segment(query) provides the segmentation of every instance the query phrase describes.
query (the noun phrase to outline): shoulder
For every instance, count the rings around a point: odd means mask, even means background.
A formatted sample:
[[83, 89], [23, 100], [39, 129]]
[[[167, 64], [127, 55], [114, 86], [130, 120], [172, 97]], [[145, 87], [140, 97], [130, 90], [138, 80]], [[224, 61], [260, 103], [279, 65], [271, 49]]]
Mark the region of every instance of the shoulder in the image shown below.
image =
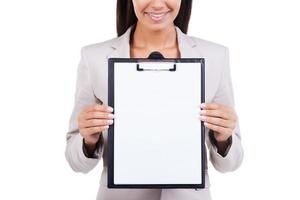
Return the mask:
[[193, 36], [187, 35], [186, 35], [190, 40], [194, 41], [197, 45], [198, 46], [204, 49], [208, 50], [212, 50], [223, 51], [227, 49], [228, 49], [228, 47], [222, 44], [221, 44], [214, 42], [201, 38]]
[[117, 36], [116, 38], [112, 38], [101, 42], [96, 43], [88, 44], [82, 47], [81, 48], [81, 52], [82, 56], [89, 60], [101, 56], [101, 55], [104, 56], [108, 54], [113, 50], [112, 45], [116, 43], [117, 42], [119, 38]]
[[196, 44], [197, 48], [200, 52], [202, 52], [207, 56], [212, 56], [216, 57], [220, 56], [222, 57], [227, 56], [229, 49], [228, 51], [228, 47], [222, 44], [221, 44], [207, 40], [193, 36], [188, 36], [190, 39], [191, 40]]
[[223, 49], [224, 51], [224, 48], [227, 48], [225, 45], [214, 42], [207, 40], [197, 37], [193, 36], [188, 36], [189, 38], [198, 44], [198, 45], [204, 47], [202, 48], [217, 49]]
[[224, 68], [227, 68], [229, 64], [229, 50], [227, 46], [214, 42], [200, 38], [192, 36], [188, 36], [189, 39], [195, 44], [195, 48], [198, 53], [200, 56], [205, 58], [205, 62], [207, 66], [215, 72], [217, 71], [221, 72], [224, 71]]

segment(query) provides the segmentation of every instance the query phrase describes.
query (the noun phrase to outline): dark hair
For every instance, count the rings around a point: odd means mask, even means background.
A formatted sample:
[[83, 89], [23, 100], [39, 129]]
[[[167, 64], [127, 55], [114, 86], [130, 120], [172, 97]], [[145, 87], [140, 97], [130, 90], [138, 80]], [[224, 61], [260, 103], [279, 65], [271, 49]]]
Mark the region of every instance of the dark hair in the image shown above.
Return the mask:
[[[133, 5], [132, 0], [117, 0], [116, 18], [117, 34], [119, 36], [126, 32], [126, 31], [131, 25], [136, 24], [137, 20], [137, 18], [135, 14]], [[180, 28], [182, 32], [187, 33], [191, 12], [192, 6], [192, 0], [181, 0], [181, 4], [179, 12], [177, 16], [174, 21], [174, 24]]]

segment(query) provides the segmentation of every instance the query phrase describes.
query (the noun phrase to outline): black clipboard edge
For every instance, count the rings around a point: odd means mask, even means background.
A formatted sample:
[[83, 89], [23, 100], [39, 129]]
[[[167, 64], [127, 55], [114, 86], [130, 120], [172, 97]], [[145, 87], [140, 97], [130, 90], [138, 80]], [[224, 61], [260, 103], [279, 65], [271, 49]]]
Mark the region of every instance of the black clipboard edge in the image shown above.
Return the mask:
[[[203, 142], [201, 144], [202, 158], [202, 183], [200, 188], [205, 188], [205, 161], [204, 156], [206, 156], [205, 141], [205, 128], [204, 123], [205, 122], [201, 121], [201, 139]], [[204, 58], [200, 60], [201, 66], [201, 103], [205, 103], [205, 60]]]
[[[137, 189], [141, 188], [145, 189], [158, 188], [185, 188], [198, 189], [205, 188], [205, 161], [206, 161], [204, 157], [206, 152], [205, 149], [205, 128], [204, 123], [205, 122], [201, 121], [201, 138], [203, 142], [201, 144], [202, 160], [201, 158], [202, 168], [202, 184], [114, 184], [114, 170], [113, 172], [114, 166], [114, 143], [109, 141], [114, 141], [114, 124], [112, 124], [108, 130], [108, 164], [107, 183], [108, 188], [120, 188], [118, 189], [127, 188]], [[123, 62], [131, 63], [148, 62], [166, 62], [185, 63], [187, 62], [192, 63], [197, 62], [201, 63], [201, 103], [205, 103], [205, 58], [181, 58], [177, 59], [169, 58], [159, 59], [137, 58], [109, 58], [108, 61], [108, 105], [114, 108], [114, 63]]]
[[[107, 172], [108, 180], [108, 188], [114, 188], [113, 179], [114, 181], [114, 175], [113, 171], [114, 167], [114, 161], [113, 163], [114, 157], [114, 142], [109, 142], [110, 141], [114, 141], [114, 125], [110, 125], [108, 130], [108, 143], [107, 141], [108, 147], [108, 158], [112, 158], [113, 159], [108, 159], [108, 174]], [[114, 108], [114, 60], [112, 59], [108, 59], [108, 105], [109, 105]], [[112, 113], [114, 114], [114, 109]]]
[[204, 58], [169, 58], [157, 59], [139, 58], [108, 58], [108, 66], [113, 66], [113, 63], [124, 62], [129, 63], [133, 63], [150, 62], [166, 62], [183, 63], [187, 63], [185, 62], [194, 63], [201, 63], [201, 65], [206, 62]]

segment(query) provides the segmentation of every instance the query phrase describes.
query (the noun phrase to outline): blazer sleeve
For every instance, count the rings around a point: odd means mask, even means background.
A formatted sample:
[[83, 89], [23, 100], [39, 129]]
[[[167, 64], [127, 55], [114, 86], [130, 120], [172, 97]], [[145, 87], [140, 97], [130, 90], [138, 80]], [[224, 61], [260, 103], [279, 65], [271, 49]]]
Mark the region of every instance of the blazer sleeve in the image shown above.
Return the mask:
[[102, 133], [99, 140], [97, 144], [97, 148], [93, 156], [88, 156], [85, 151], [83, 143], [83, 137], [79, 134], [79, 130], [77, 121], [77, 117], [82, 108], [88, 105], [92, 105], [98, 103], [102, 103], [99, 99], [95, 97], [93, 91], [92, 86], [89, 75], [90, 75], [88, 65], [86, 59], [85, 53], [85, 49], [83, 46], [81, 49], [81, 56], [79, 64], [77, 70], [77, 75], [75, 95], [75, 100], [73, 110], [69, 122], [69, 129], [66, 135], [67, 145], [66, 143], [65, 155], [66, 159], [73, 170], [77, 172], [87, 173], [95, 167], [99, 161], [102, 156], [103, 152], [103, 141], [104, 141]]
[[[243, 159], [243, 149], [241, 143], [241, 137], [239, 124], [239, 120], [237, 120], [237, 124], [233, 134], [230, 139], [231, 143], [227, 149], [224, 157], [217, 152], [217, 148], [210, 136], [208, 142], [207, 143], [210, 155], [210, 160], [215, 169], [223, 173], [236, 170], [241, 164]], [[229, 106], [234, 108], [234, 100], [233, 89], [232, 85], [230, 68], [229, 63], [229, 51], [227, 47], [225, 47], [224, 60], [224, 64], [221, 77], [220, 83], [217, 91], [215, 96], [212, 101], [212, 102], [221, 104]], [[211, 129], [209, 132], [211, 133]]]

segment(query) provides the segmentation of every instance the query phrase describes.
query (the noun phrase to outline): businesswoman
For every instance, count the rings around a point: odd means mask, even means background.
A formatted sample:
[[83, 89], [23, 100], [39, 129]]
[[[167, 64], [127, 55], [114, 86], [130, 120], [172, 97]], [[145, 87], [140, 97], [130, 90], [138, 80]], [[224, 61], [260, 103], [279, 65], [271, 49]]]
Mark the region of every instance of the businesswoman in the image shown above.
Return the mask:
[[193, 189], [107, 189], [107, 142], [108, 126], [112, 124], [114, 117], [112, 113], [113, 109], [107, 105], [107, 98], [108, 90], [107, 86], [108, 58], [113, 57], [136, 58], [147, 57], [152, 51], [158, 51], [168, 58], [190, 58], [202, 57], [206, 59], [206, 103], [199, 106], [199, 123], [203, 121], [206, 128], [206, 144], [210, 159], [215, 169], [221, 172], [233, 171], [239, 167], [243, 158], [243, 152], [237, 115], [234, 110], [234, 100], [230, 72], [228, 51], [227, 47], [194, 37], [188, 36], [187, 31], [192, 5], [192, 0], [117, 0], [117, 29], [118, 37], [100, 43], [88, 45], [81, 49], [81, 59], [78, 67], [74, 110], [71, 116], [69, 130], [67, 134], [66, 158], [72, 169], [77, 172], [87, 173], [95, 167], [101, 158], [103, 158], [103, 166], [97, 198], [103, 200], [168, 200], [197, 199], [206, 200], [211, 199], [209, 188], [210, 184], [206, 165], [205, 181], [206, 185], [204, 189], [197, 190]]

